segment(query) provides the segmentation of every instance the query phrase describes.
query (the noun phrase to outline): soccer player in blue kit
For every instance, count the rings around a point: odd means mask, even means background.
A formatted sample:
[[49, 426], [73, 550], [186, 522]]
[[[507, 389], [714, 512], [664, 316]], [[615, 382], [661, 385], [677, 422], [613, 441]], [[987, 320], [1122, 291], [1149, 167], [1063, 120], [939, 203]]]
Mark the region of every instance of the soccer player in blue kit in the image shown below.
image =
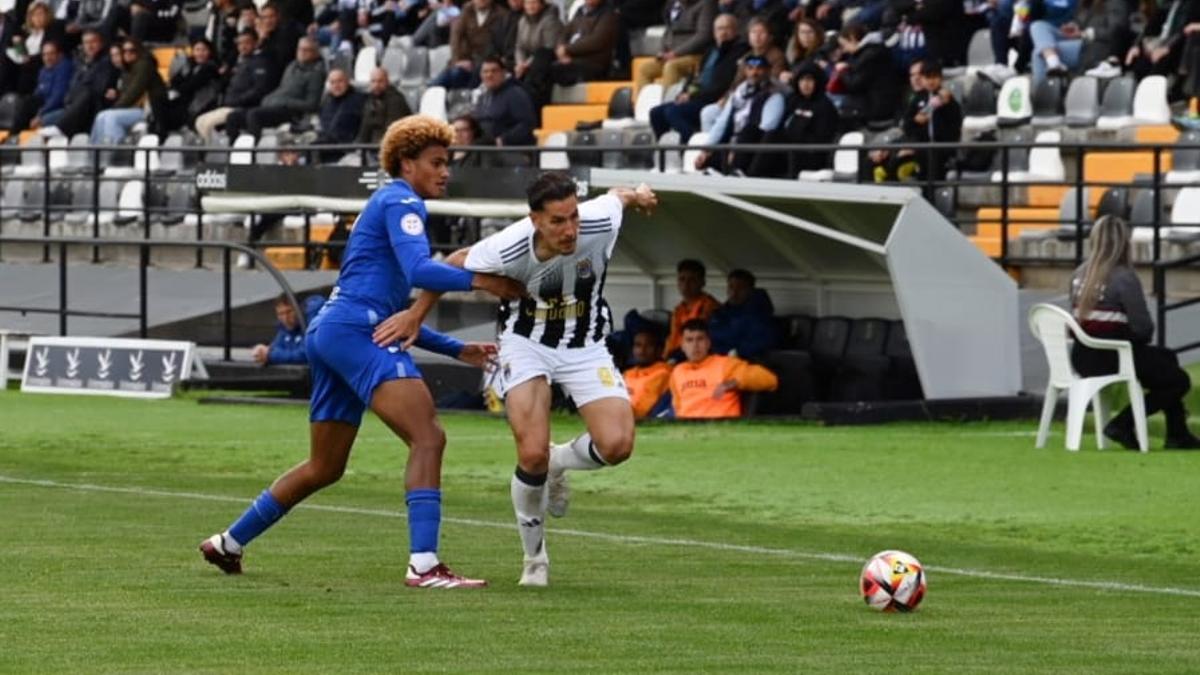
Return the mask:
[[[410, 355], [397, 344], [376, 345], [371, 339], [375, 324], [406, 307], [412, 287], [441, 291], [483, 290], [506, 300], [524, 296], [524, 285], [503, 276], [470, 272], [433, 261], [425, 231], [427, 212], [423, 199], [443, 196], [449, 175], [447, 149], [453, 139], [453, 129], [446, 123], [416, 114], [391, 124], [381, 142], [380, 165], [394, 180], [376, 190], [361, 213], [349, 239], [337, 283], [330, 298], [308, 328], [306, 342], [313, 386], [310, 408], [310, 457], [278, 478], [228, 529], [201, 542], [200, 549], [207, 561], [229, 574], [241, 573], [242, 549], [309, 495], [337, 481], [343, 473], [365, 409], [369, 407], [410, 448], [405, 481], [411, 554], [405, 580], [406, 586], [428, 588], [465, 588], [486, 586], [486, 581], [458, 576], [438, 559], [437, 548], [441, 514], [440, 476], [446, 436], [438, 423], [432, 397]], [[492, 359], [495, 346], [463, 342], [422, 327], [416, 346], [482, 367]]]

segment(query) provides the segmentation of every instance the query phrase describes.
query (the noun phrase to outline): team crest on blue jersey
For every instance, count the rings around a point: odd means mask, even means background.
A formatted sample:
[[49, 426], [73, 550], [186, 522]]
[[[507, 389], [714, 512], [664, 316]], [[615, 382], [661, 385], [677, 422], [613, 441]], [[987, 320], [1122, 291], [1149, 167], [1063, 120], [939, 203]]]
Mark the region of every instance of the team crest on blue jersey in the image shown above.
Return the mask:
[[577, 262], [576, 269], [576, 277], [582, 279], [586, 279], [593, 276], [593, 266], [590, 258], [585, 258]]

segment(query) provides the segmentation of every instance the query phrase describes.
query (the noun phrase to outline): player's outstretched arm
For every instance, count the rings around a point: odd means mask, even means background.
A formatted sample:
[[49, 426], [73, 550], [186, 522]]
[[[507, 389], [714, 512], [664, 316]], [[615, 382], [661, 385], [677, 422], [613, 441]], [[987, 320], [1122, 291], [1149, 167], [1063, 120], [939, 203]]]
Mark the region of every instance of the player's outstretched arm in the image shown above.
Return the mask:
[[610, 189], [608, 194], [615, 196], [621, 201], [623, 207], [627, 208], [631, 206], [648, 214], [658, 205], [657, 196], [646, 183], [642, 183], [635, 188], [617, 187]]

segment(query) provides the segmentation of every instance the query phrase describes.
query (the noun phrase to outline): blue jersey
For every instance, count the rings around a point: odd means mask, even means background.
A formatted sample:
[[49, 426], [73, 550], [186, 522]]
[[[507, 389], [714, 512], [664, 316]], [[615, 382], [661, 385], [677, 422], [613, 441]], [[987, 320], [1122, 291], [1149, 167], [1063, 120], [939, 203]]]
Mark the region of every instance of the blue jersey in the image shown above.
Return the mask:
[[330, 298], [323, 308], [318, 321], [372, 325], [406, 307], [413, 287], [436, 291], [470, 291], [473, 276], [470, 272], [432, 260], [426, 230], [427, 211], [424, 202], [405, 181], [397, 179], [375, 191], [361, 213], [350, 235], [342, 262], [339, 278]]

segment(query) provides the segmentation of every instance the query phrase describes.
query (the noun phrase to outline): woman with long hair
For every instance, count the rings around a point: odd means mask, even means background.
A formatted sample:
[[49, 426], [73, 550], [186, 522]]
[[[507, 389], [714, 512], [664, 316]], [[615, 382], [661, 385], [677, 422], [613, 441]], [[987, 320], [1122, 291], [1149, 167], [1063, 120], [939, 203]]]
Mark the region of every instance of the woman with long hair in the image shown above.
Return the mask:
[[[1142, 285], [1130, 262], [1130, 228], [1122, 218], [1104, 215], [1094, 226], [1089, 237], [1090, 255], [1072, 276], [1070, 294], [1074, 316], [1088, 335], [1099, 338], [1125, 340], [1132, 342], [1135, 373], [1141, 385], [1146, 389], [1145, 404], [1147, 416], [1162, 410], [1166, 419], [1167, 433], [1164, 447], [1178, 449], [1200, 449], [1200, 441], [1188, 429], [1183, 399], [1190, 390], [1190, 377], [1180, 366], [1175, 352], [1149, 344], [1154, 332], [1154, 325], [1148, 310]], [[1072, 354], [1073, 365], [1082, 376], [1098, 376], [1117, 372], [1117, 353], [1110, 350], [1097, 350], [1075, 343]], [[1128, 406], [1109, 422], [1104, 431], [1106, 436], [1130, 449], [1138, 449], [1131, 410]]]

